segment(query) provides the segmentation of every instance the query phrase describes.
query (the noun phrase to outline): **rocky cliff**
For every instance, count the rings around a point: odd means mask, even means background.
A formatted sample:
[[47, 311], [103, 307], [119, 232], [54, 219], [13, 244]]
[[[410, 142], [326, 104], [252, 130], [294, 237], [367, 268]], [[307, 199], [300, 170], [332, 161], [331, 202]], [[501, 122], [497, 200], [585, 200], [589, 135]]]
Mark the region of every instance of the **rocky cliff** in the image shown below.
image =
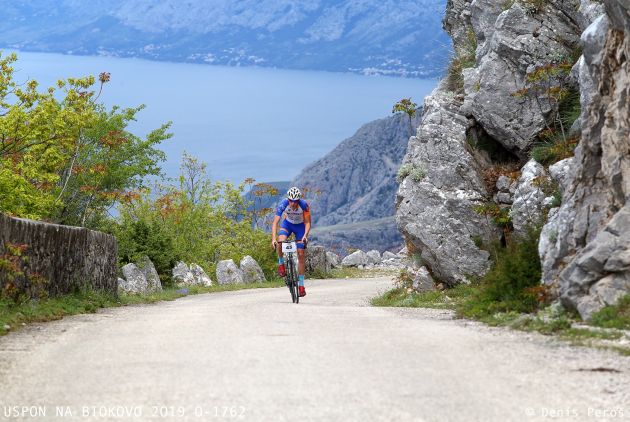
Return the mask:
[[[412, 252], [420, 255], [435, 277], [452, 285], [486, 273], [489, 254], [481, 248], [481, 243], [502, 237], [508, 223], [501, 229], [495, 222], [510, 220], [510, 229], [518, 233], [547, 221], [540, 239], [543, 280], [567, 307], [575, 308], [586, 318], [605, 304], [611, 303], [630, 290], [630, 215], [627, 203], [630, 193], [628, 75], [629, 3], [618, 0], [593, 1], [585, 0], [519, 0], [500, 2], [489, 0], [448, 0], [444, 26], [453, 39], [454, 53], [448, 75], [425, 101], [423, 120], [411, 142], [403, 162], [420, 170], [405, 177], [398, 190], [396, 221]], [[574, 91], [581, 101], [581, 117], [569, 119], [565, 114]], [[548, 151], [562, 146], [562, 155], [553, 150], [555, 159], [541, 158], [540, 151]], [[554, 197], [562, 197], [559, 209]], [[571, 150], [579, 140], [573, 159]], [[537, 156], [542, 162], [529, 159]]]

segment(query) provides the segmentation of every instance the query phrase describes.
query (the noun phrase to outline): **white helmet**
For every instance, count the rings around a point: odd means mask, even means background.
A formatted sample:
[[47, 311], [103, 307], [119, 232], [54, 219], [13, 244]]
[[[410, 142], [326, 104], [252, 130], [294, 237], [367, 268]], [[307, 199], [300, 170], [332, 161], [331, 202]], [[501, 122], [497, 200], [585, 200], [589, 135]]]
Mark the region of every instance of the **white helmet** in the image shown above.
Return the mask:
[[287, 198], [291, 200], [298, 200], [301, 198], [301, 194], [300, 190], [296, 187], [291, 187], [287, 192]]

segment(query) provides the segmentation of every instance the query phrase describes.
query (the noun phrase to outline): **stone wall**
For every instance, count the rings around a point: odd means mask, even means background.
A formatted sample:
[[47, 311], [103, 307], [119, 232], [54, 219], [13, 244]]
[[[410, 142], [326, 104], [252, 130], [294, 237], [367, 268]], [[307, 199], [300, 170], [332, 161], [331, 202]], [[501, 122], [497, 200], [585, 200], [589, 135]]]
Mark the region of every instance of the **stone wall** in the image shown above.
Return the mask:
[[9, 259], [11, 245], [23, 245], [24, 250], [18, 262], [20, 271], [25, 275], [19, 275], [12, 281], [8, 269], [0, 267], [0, 289], [4, 289], [10, 282], [20, 290], [33, 293], [34, 284], [40, 285], [51, 297], [69, 293], [77, 289], [86, 287], [115, 294], [117, 290], [117, 242], [113, 236], [83, 228], [65, 226], [9, 217], [0, 213], [0, 258]]

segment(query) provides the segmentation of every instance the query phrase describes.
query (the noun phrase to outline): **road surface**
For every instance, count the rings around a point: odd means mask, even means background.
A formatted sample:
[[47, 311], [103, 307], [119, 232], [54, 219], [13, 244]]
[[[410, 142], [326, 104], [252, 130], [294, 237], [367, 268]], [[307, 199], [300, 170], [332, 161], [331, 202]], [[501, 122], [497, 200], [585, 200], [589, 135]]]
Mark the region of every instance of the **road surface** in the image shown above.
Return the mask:
[[630, 420], [630, 358], [611, 352], [570, 346], [537, 334], [527, 334], [452, 318], [448, 311], [369, 307], [368, 299], [392, 286], [389, 278], [307, 281], [307, 295], [299, 305], [292, 305], [286, 288], [246, 290], [191, 296], [170, 302], [103, 310], [97, 314], [69, 317], [57, 322], [32, 325], [0, 339], [0, 420], [116, 420], [213, 421], [249, 420], [280, 421], [451, 421]]

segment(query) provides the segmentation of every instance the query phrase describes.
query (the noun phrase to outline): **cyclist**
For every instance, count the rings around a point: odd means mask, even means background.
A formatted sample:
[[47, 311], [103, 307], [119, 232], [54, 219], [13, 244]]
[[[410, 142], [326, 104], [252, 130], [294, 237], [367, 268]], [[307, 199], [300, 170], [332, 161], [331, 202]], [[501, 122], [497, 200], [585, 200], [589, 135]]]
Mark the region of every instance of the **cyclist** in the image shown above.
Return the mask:
[[[282, 249], [279, 242], [284, 242], [293, 232], [297, 242], [299, 285], [299, 296], [302, 297], [306, 295], [304, 284], [305, 264], [305, 247], [308, 240], [307, 238], [311, 228], [311, 221], [310, 208], [307, 202], [301, 198], [301, 191], [296, 187], [291, 187], [287, 192], [286, 197], [278, 205], [272, 226], [272, 245], [277, 251], [279, 264], [278, 273], [281, 277], [285, 277], [286, 273]], [[276, 238], [278, 223], [283, 215], [286, 217], [282, 220], [278, 234], [278, 238]]]

